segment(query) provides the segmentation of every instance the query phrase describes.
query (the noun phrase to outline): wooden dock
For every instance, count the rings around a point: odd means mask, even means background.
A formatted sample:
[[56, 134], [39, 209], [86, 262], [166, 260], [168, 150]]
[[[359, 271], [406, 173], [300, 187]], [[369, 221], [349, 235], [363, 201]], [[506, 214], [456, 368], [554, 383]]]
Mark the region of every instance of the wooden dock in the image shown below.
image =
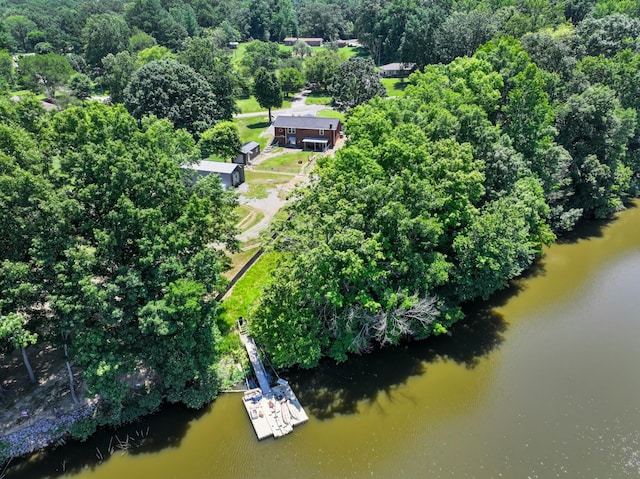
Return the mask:
[[240, 337], [246, 348], [260, 387], [247, 391], [243, 396], [243, 403], [259, 440], [272, 436], [277, 438], [290, 433], [294, 427], [308, 421], [308, 417], [287, 381], [279, 379], [277, 385], [271, 386], [265, 369], [258, 353], [257, 347], [253, 339], [249, 337], [245, 329], [239, 324]]

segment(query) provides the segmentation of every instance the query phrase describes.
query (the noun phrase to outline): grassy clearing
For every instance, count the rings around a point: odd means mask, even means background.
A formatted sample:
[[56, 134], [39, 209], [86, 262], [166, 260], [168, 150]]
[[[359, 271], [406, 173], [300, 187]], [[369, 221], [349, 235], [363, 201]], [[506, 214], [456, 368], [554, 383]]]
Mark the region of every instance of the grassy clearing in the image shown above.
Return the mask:
[[[249, 96], [251, 97], [238, 99], [236, 103], [241, 113], [246, 113], [267, 112], [267, 109], [262, 108], [257, 101], [254, 96]], [[291, 105], [291, 100], [284, 99], [281, 108], [289, 108]]]
[[261, 256], [258, 260], [236, 284], [227, 298], [221, 304], [219, 319], [228, 328], [232, 326], [239, 317], [248, 317], [251, 311], [256, 305], [262, 290], [271, 280], [271, 275], [281, 254], [274, 251], [268, 251]]
[[269, 127], [268, 116], [266, 115], [261, 115], [261, 116], [245, 118], [237, 118], [233, 121], [238, 125], [241, 141], [244, 143], [251, 141], [255, 141], [259, 143], [262, 151], [270, 139], [266, 137], [260, 138], [260, 134], [267, 128]]
[[331, 104], [331, 98], [326, 91], [314, 91], [309, 94], [306, 99], [306, 104], [327, 105]]
[[314, 152], [307, 152], [299, 151], [301, 152], [290, 153], [286, 153], [269, 159], [263, 162], [259, 165], [255, 167], [256, 171], [269, 171], [291, 173], [299, 173], [308, 162], [309, 158]]
[[369, 51], [362, 47], [345, 47], [339, 49], [340, 58], [343, 62], [354, 56], [359, 57], [370, 57]]
[[329, 109], [324, 109], [326, 110], [321, 110], [317, 115], [318, 117], [329, 118], [335, 118], [340, 120], [344, 123], [346, 118], [345, 114], [338, 111]]
[[404, 90], [408, 84], [406, 79], [389, 78], [380, 79], [385, 87], [387, 95], [391, 97], [396, 96], [404, 96]]
[[286, 183], [291, 180], [291, 176], [274, 173], [251, 171], [247, 170], [245, 173], [245, 178], [248, 185], [248, 191], [243, 196], [247, 198], [263, 199], [268, 197], [269, 193], [276, 185]]

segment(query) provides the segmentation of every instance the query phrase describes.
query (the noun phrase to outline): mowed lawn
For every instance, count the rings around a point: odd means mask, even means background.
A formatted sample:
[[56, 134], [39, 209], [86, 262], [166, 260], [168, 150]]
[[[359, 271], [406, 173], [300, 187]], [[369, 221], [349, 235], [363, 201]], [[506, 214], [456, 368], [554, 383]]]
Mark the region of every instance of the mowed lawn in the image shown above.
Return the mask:
[[266, 160], [254, 167], [254, 170], [258, 172], [280, 172], [296, 174], [302, 170], [309, 161], [310, 156], [313, 155], [313, 152], [303, 151], [291, 153], [285, 153]]
[[404, 91], [408, 83], [406, 79], [388, 78], [384, 78], [380, 80], [384, 86], [386, 90], [387, 96], [391, 97], [398, 96], [404, 96]]
[[318, 112], [317, 117], [328, 118], [334, 118], [338, 119], [344, 124], [346, 117], [346, 115], [336, 110], [329, 109], [325, 109]]
[[[249, 96], [251, 97], [238, 99], [236, 102], [240, 113], [246, 113], [267, 112], [268, 110], [261, 107], [257, 101], [254, 96]], [[276, 109], [285, 108], [289, 108], [291, 105], [291, 100], [285, 98], [281, 107]]]
[[262, 290], [271, 280], [271, 275], [280, 257], [280, 253], [273, 251], [266, 251], [235, 285], [231, 293], [222, 303], [220, 307], [220, 320], [230, 328], [239, 317], [248, 317], [250, 312], [256, 305]]
[[261, 150], [263, 150], [270, 138], [264, 137], [260, 138], [260, 134], [267, 128], [269, 127], [268, 116], [266, 115], [261, 115], [261, 116], [245, 118], [237, 118], [234, 120], [238, 127], [241, 140], [244, 143], [254, 141], [260, 144]]

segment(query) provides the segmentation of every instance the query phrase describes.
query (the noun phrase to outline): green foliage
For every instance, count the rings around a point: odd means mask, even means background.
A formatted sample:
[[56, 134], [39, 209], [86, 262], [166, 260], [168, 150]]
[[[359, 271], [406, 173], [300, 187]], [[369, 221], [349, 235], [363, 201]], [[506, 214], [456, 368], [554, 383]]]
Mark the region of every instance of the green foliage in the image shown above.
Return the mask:
[[129, 48], [128, 48], [131, 52], [136, 53], [148, 48], [155, 46], [156, 42], [154, 38], [148, 34], [144, 32], [140, 31], [136, 31], [129, 39]]
[[175, 59], [175, 55], [167, 48], [162, 46], [154, 45], [141, 50], [137, 53], [136, 62], [136, 67], [139, 68], [144, 65], [153, 61], [168, 60]]
[[269, 121], [271, 121], [271, 109], [282, 106], [283, 98], [281, 86], [277, 76], [274, 72], [270, 72], [262, 66], [256, 72], [254, 76], [253, 93], [261, 107], [269, 109]]
[[219, 109], [216, 96], [205, 79], [191, 68], [172, 60], [163, 60], [148, 63], [134, 73], [124, 92], [124, 103], [134, 117], [139, 118], [150, 115], [169, 119], [176, 128], [184, 128], [194, 134], [199, 134], [214, 125], [217, 120], [227, 119], [224, 112]]
[[298, 92], [305, 84], [305, 78], [303, 73], [299, 70], [295, 68], [285, 68], [280, 70], [278, 76], [280, 83], [282, 86], [282, 90], [285, 95], [288, 96], [292, 93]]
[[130, 27], [135, 27], [151, 36], [161, 45], [175, 50], [188, 35], [187, 29], [168, 12], [163, 6], [160, 0], [136, 0], [129, 4], [125, 10], [125, 18]]
[[278, 65], [279, 53], [278, 43], [255, 40], [250, 42], [246, 45], [239, 64], [244, 68], [248, 76], [254, 76], [260, 68], [264, 68], [269, 71], [275, 71]]
[[68, 85], [72, 95], [81, 100], [85, 100], [91, 97], [94, 87], [92, 82], [90, 78], [86, 75], [79, 73], [72, 76], [69, 81]]
[[640, 35], [640, 19], [628, 17], [627, 15], [617, 13], [601, 18], [587, 17], [580, 24], [576, 30], [581, 42], [581, 45], [587, 55], [594, 56], [600, 55], [611, 56], [627, 48], [632, 48], [638, 44], [638, 38]]
[[96, 432], [97, 426], [97, 422], [92, 418], [87, 418], [85, 417], [73, 423], [69, 429], [69, 432], [73, 438], [81, 441], [85, 441], [92, 435]]
[[329, 92], [332, 96], [334, 105], [341, 111], [346, 111], [377, 96], [383, 97], [386, 96], [386, 90], [384, 86], [380, 81], [380, 76], [374, 65], [372, 60], [353, 57], [340, 65], [333, 81], [329, 88]]
[[52, 53], [42, 55], [32, 55], [21, 58], [18, 64], [18, 75], [23, 86], [34, 92], [38, 92], [42, 90], [50, 99], [54, 99], [56, 89], [68, 81], [74, 72], [66, 57]]
[[230, 120], [236, 111], [235, 94], [239, 87], [239, 82], [235, 71], [231, 64], [230, 58], [219, 51], [213, 38], [200, 37], [189, 40], [184, 50], [179, 53], [180, 62], [187, 64], [206, 79], [216, 97], [222, 118]]
[[292, 47], [292, 53], [297, 56], [299, 56], [303, 58], [312, 54], [312, 50], [310, 46], [306, 42], [302, 40], [297, 40]]
[[198, 143], [203, 158], [216, 155], [227, 160], [237, 156], [242, 146], [238, 128], [235, 123], [228, 121], [224, 121], [217, 124], [212, 128], [203, 132]]
[[[122, 107], [91, 103], [59, 112], [42, 128], [37, 109], [31, 119], [22, 111], [26, 106], [6, 100], [0, 107], [0, 194], [2, 230], [0, 234], [0, 330], [3, 344], [22, 349], [36, 340], [67, 348], [70, 360], [81, 369], [88, 394], [98, 396], [96, 416], [75, 426], [72, 433], [83, 438], [92, 433], [97, 424], [117, 424], [157, 408], [163, 398], [197, 408], [215, 396], [218, 385], [214, 369], [219, 335], [215, 324], [216, 308], [213, 298], [227, 283], [221, 274], [229, 262], [223, 251], [210, 245], [223, 245], [230, 252], [236, 248], [233, 208], [236, 200], [224, 191], [216, 176], [194, 182], [181, 166], [200, 158], [193, 138], [183, 130], [175, 131], [167, 120], [145, 119], [140, 124]], [[52, 314], [35, 316], [46, 300]], [[25, 102], [35, 109], [37, 103]]]
[[27, 39], [29, 33], [37, 28], [35, 23], [30, 19], [22, 15], [10, 15], [3, 20], [3, 26], [10, 36], [10, 37], [18, 51], [23, 52], [29, 51], [29, 45]]
[[340, 58], [338, 53], [327, 49], [321, 49], [305, 61], [305, 67], [304, 71], [307, 81], [313, 85], [314, 83], [320, 90], [326, 90], [327, 86], [332, 82], [340, 63]]
[[82, 35], [84, 46], [85, 58], [88, 64], [95, 67], [100, 65], [103, 58], [109, 54], [116, 54], [127, 49], [130, 32], [129, 27], [121, 15], [107, 14], [100, 14], [88, 18], [85, 26], [82, 31]]
[[112, 103], [122, 103], [124, 100], [124, 92], [131, 76], [136, 69], [136, 58], [126, 51], [124, 51], [115, 55], [109, 54], [102, 59], [103, 74], [100, 78], [100, 82], [105, 89], [109, 91], [110, 97]]
[[629, 190], [632, 172], [626, 162], [627, 144], [634, 131], [637, 115], [634, 110], [622, 108], [613, 91], [604, 86], [595, 86], [569, 98], [559, 109], [556, 120], [556, 126], [559, 132], [558, 141], [571, 154], [572, 162], [570, 169], [575, 192], [570, 202], [576, 207], [583, 208], [586, 214], [601, 218], [605, 217], [622, 208], [625, 192]]

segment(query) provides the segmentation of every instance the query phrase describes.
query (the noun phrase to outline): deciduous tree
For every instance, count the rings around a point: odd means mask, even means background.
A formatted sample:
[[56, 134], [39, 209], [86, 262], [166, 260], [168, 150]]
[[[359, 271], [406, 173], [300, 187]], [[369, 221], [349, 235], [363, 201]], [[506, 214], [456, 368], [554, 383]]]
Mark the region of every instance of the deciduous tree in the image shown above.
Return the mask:
[[332, 97], [333, 104], [341, 111], [346, 111], [353, 107], [365, 102], [376, 96], [385, 97], [386, 93], [384, 86], [380, 81], [380, 75], [371, 59], [365, 59], [353, 57], [340, 65], [328, 90], [329, 93]]
[[218, 107], [217, 98], [204, 78], [190, 67], [171, 60], [164, 60], [148, 63], [134, 73], [124, 93], [124, 102], [128, 110], [137, 118], [141, 118], [147, 115], [154, 115], [160, 118], [167, 118], [178, 128], [184, 128], [194, 134], [199, 134], [214, 125], [217, 120], [225, 119], [224, 114]]
[[282, 106], [283, 98], [281, 85], [275, 73], [267, 71], [265, 68], [261, 67], [256, 71], [252, 90], [255, 97], [261, 107], [268, 109], [269, 121], [271, 123], [271, 109]]
[[223, 121], [218, 123], [212, 128], [203, 132], [198, 143], [203, 159], [212, 155], [216, 155], [221, 157], [226, 160], [236, 157], [241, 149], [242, 145], [238, 128], [234, 122], [228, 121]]

